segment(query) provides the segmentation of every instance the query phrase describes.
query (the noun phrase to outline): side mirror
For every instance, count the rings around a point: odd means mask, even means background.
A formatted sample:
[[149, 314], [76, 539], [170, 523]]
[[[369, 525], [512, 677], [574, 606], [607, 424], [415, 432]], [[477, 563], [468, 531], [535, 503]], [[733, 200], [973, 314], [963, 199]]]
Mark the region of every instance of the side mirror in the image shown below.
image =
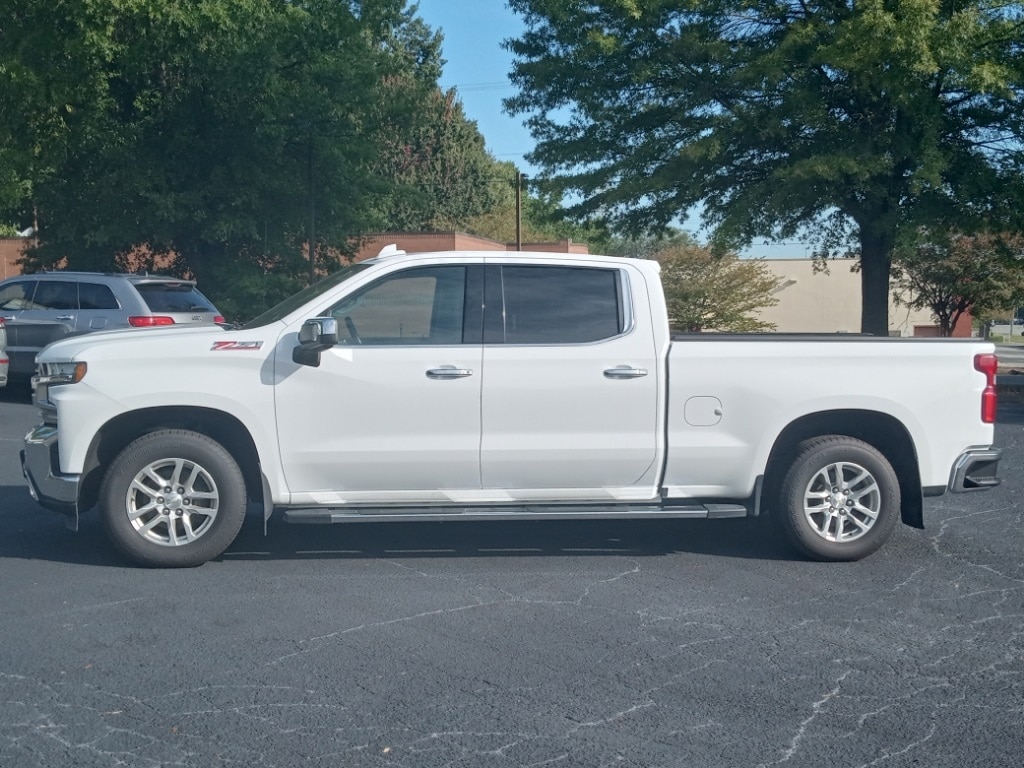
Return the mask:
[[293, 349], [292, 359], [295, 363], [319, 368], [321, 352], [336, 345], [339, 341], [337, 320], [332, 317], [316, 317], [304, 321], [299, 331], [298, 336], [299, 345]]

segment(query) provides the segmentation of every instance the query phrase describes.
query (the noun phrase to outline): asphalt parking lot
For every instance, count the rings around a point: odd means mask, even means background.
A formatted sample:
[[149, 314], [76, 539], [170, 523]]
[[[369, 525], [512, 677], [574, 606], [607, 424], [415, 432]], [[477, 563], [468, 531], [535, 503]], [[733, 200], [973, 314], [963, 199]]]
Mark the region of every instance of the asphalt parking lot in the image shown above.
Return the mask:
[[1006, 405], [997, 428], [1004, 484], [994, 492], [929, 499], [924, 532], [901, 527], [883, 551], [857, 564], [822, 564], [803, 561], [744, 520], [287, 527], [272, 521], [269, 538], [253, 516], [226, 555], [195, 570], [162, 571], [127, 568], [102, 538], [94, 516], [75, 535], [29, 499], [16, 461], [21, 437], [36, 416], [29, 402], [8, 391], [0, 402], [0, 767], [39, 766], [551, 766], [887, 766], [1021, 766], [1024, 749], [1024, 515], [1021, 498], [1024, 457], [1024, 405]]

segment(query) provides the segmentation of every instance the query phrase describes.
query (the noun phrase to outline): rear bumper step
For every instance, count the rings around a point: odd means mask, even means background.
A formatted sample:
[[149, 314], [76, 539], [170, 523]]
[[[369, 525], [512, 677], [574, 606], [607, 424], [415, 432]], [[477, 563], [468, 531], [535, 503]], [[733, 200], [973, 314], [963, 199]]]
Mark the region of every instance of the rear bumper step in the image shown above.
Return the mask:
[[992, 489], [1000, 484], [1000, 480], [997, 475], [1001, 453], [1000, 449], [972, 449], [964, 452], [953, 466], [948, 487], [951, 492], [958, 493]]
[[553, 505], [549, 506], [531, 505], [519, 507], [502, 506], [488, 507], [475, 507], [329, 508], [287, 508], [282, 511], [285, 523], [320, 524], [366, 522], [400, 522], [411, 521], [430, 522], [487, 520], [500, 521], [523, 520], [630, 519], [711, 519], [744, 517], [750, 514], [745, 506], [737, 504], [699, 504], [683, 506], [637, 505]]

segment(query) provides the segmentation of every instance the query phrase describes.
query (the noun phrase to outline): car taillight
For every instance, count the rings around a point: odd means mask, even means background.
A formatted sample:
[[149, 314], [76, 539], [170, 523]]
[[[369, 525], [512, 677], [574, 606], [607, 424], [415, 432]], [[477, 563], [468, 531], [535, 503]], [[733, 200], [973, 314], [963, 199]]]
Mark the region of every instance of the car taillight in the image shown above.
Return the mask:
[[218, 315], [216, 315], [213, 319], [214, 323], [219, 324], [223, 324], [226, 322], [224, 316]]
[[992, 423], [996, 422], [997, 400], [997, 390], [995, 384], [998, 365], [998, 359], [996, 355], [991, 353], [975, 354], [974, 363], [975, 369], [986, 375], [986, 386], [982, 393], [981, 410], [981, 415], [983, 423]]
[[175, 324], [174, 318], [167, 316], [130, 316], [128, 319], [129, 324], [134, 327], [143, 327], [166, 326]]

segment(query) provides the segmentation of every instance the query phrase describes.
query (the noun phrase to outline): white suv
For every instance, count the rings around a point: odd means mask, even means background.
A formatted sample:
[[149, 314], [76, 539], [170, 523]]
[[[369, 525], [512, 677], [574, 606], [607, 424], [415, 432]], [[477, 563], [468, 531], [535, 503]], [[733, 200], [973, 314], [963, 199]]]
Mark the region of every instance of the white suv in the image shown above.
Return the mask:
[[180, 325], [213, 325], [225, 321], [211, 302], [197, 289], [194, 281], [153, 274], [101, 273], [54, 271], [13, 277], [0, 282], [0, 317], [6, 321], [7, 351], [10, 361], [10, 376], [27, 378], [35, 372], [35, 356], [47, 344], [63, 337], [110, 329]]

